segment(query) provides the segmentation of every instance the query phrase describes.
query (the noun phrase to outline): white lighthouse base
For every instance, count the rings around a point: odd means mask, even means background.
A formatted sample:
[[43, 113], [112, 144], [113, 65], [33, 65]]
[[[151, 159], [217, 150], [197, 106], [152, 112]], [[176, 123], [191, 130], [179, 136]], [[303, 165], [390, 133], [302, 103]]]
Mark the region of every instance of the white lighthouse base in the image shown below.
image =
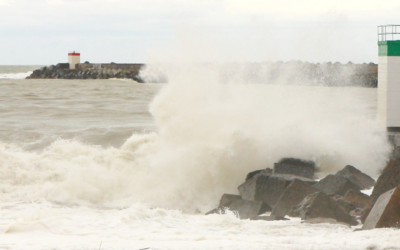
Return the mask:
[[388, 128], [400, 128], [400, 56], [379, 56], [378, 63], [378, 120], [379, 123]]
[[76, 64], [79, 64], [80, 62], [80, 55], [70, 55], [68, 56], [68, 60], [70, 67], [70, 69], [76, 69]]

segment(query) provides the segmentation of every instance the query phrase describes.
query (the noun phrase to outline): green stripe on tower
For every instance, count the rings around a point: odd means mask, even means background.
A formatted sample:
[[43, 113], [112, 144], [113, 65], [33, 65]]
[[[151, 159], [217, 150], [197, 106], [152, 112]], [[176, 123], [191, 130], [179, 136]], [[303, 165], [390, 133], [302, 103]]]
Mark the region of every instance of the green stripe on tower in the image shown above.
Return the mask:
[[379, 50], [379, 56], [400, 56], [400, 41], [398, 40], [394, 41], [380, 41], [378, 42]]

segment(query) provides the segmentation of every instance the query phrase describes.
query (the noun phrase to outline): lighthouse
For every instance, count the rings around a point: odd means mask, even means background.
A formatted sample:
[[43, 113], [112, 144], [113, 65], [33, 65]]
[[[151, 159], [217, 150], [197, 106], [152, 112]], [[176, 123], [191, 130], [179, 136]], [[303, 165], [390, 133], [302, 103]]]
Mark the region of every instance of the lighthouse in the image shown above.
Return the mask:
[[68, 53], [68, 61], [70, 69], [74, 69], [76, 68], [76, 64], [80, 63], [80, 53], [74, 51], [70, 53]]
[[388, 131], [400, 131], [400, 25], [383, 25], [378, 27], [378, 105], [378, 114], [377, 118], [379, 123], [387, 128]]

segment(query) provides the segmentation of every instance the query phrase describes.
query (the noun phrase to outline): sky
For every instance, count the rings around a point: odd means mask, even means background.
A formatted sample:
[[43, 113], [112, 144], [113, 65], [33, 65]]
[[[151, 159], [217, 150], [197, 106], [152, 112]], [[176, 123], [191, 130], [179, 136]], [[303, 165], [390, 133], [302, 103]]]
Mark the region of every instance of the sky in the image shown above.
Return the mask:
[[45, 65], [67, 62], [67, 53], [74, 50], [81, 52], [81, 60], [96, 63], [147, 63], [159, 61], [190, 60], [212, 62], [217, 61], [240, 62], [253, 62], [298, 60], [312, 62], [346, 62], [362, 63], [377, 62], [377, 26], [385, 24], [400, 24], [400, 1], [394, 0], [369, 1], [365, 0], [233, 0], [0, 0], [0, 65]]

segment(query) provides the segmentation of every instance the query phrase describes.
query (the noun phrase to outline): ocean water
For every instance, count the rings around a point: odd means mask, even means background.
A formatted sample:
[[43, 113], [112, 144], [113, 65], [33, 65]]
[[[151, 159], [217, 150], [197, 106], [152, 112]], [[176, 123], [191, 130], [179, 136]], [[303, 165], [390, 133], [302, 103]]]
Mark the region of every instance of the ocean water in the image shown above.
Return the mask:
[[216, 206], [222, 193], [235, 193], [248, 172], [271, 166], [282, 157], [298, 157], [316, 160], [320, 177], [339, 170], [349, 163], [376, 178], [386, 162], [390, 148], [383, 129], [375, 122], [376, 106], [376, 89], [356, 88], [309, 87], [296, 85], [246, 84], [245, 80], [224, 83], [215, 69], [208, 67], [179, 67], [168, 70], [169, 84], [136, 83], [130, 80], [25, 80], [26, 74], [38, 66], [0, 66], [0, 147], [0, 249], [334, 249], [400, 249], [400, 231], [393, 229], [359, 231], [341, 224], [305, 224], [296, 218], [275, 222], [240, 220], [231, 212], [219, 215], [202, 215]]
[[25, 78], [33, 72], [33, 70], [34, 70], [39, 68], [43, 66], [38, 65], [26, 65], [22, 66], [14, 65], [0, 65], [0, 79], [23, 79]]

